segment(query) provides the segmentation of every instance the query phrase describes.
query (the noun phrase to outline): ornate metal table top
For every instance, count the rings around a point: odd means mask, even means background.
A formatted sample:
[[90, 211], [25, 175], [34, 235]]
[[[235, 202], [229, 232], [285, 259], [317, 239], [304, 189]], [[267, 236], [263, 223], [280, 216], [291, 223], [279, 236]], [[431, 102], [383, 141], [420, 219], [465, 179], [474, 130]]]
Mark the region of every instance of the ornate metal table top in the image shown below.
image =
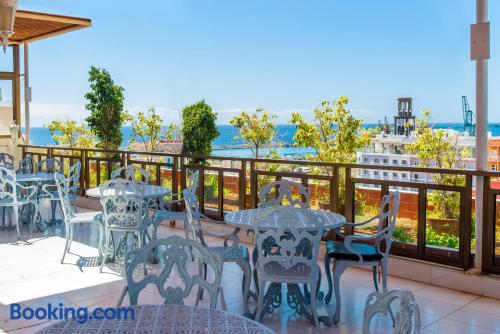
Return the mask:
[[[261, 213], [270, 209], [268, 208], [258, 208], [254, 209], [249, 209], [231, 212], [225, 216], [225, 223], [248, 230], [253, 230], [255, 226], [254, 225]], [[342, 226], [346, 223], [345, 217], [339, 214], [323, 210], [301, 209], [304, 210], [311, 210], [315, 214], [320, 215], [323, 219], [325, 223], [324, 230], [328, 230], [338, 228]], [[274, 224], [277, 226], [278, 219], [277, 214], [272, 213], [270, 218], [273, 218]], [[303, 219], [303, 228], [307, 228], [308, 226], [307, 220]]]
[[134, 306], [134, 319], [108, 320], [90, 320], [83, 324], [79, 324], [77, 320], [65, 321], [59, 322], [43, 329], [37, 333], [72, 333], [125, 333], [168, 333], [172, 334], [177, 333], [238, 334], [273, 334], [273, 332], [261, 324], [244, 317], [219, 310], [205, 308], [180, 305], [143, 305], [141, 306]]
[[[170, 194], [171, 190], [165, 187], [158, 186], [154, 185], [146, 185], [144, 188], [144, 198], [158, 198], [163, 197]], [[102, 197], [99, 188], [96, 187], [97, 188], [92, 188], [88, 189], [85, 193], [88, 197], [98, 198]], [[111, 196], [115, 193], [113, 189], [107, 189], [104, 194], [107, 196]], [[133, 191], [131, 188], [130, 192], [132, 195]]]
[[43, 182], [54, 181], [54, 174], [50, 173], [42, 172], [34, 172], [36, 173], [18, 174], [16, 176], [16, 181], [21, 182]]

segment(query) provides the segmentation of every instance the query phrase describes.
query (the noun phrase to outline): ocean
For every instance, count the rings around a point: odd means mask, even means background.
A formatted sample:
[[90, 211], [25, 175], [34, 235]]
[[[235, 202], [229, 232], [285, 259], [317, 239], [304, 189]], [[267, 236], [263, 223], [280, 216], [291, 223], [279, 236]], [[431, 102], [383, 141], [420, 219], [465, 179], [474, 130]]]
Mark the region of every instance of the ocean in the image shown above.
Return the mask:
[[[249, 149], [236, 147], [244, 143], [237, 138], [240, 131], [231, 125], [217, 125], [221, 135], [213, 141], [213, 155], [226, 156], [251, 157], [252, 153]], [[290, 147], [293, 142], [293, 137], [295, 133], [295, 126], [291, 124], [278, 124], [276, 128], [277, 135], [275, 140], [284, 145], [277, 149], [279, 155], [283, 157], [303, 156], [308, 153], [312, 153], [311, 148], [297, 147]], [[31, 127], [31, 140], [34, 145], [50, 146], [55, 144], [50, 133], [46, 127]], [[433, 127], [443, 129], [452, 129], [458, 131], [463, 131], [463, 123], [436, 123]], [[123, 138], [123, 148], [127, 147], [130, 140], [132, 131], [131, 127], [127, 126], [122, 128]], [[490, 123], [487, 130], [494, 136], [500, 136], [500, 123]], [[372, 128], [377, 126], [377, 124], [365, 124], [364, 128]]]

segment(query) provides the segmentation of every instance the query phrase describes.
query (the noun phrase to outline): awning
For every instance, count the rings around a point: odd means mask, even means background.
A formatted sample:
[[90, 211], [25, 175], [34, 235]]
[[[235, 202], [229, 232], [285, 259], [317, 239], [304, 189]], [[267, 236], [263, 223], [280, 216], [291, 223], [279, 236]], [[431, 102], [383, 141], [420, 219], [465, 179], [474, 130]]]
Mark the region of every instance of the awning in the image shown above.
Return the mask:
[[21, 44], [27, 42], [31, 42], [44, 39], [91, 26], [91, 20], [86, 18], [81, 18], [45, 13], [21, 10], [17, 10], [14, 27], [14, 34], [9, 38], [10, 44]]

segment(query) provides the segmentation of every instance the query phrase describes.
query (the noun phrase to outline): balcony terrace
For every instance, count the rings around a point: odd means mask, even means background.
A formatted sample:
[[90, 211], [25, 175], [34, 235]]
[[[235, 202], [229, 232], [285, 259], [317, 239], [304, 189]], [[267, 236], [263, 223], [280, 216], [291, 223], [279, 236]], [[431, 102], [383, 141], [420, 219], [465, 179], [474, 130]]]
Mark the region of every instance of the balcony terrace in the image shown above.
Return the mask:
[[[424, 332], [491, 332], [500, 331], [500, 279], [495, 276], [499, 273], [500, 253], [498, 232], [499, 190], [488, 186], [486, 191], [488, 219], [485, 223], [485, 245], [476, 245], [472, 227], [475, 191], [472, 186], [472, 178], [482, 174], [488, 181], [500, 176], [499, 172], [478, 172], [466, 170], [443, 170], [396, 166], [318, 163], [302, 161], [205, 157], [205, 164], [192, 164], [189, 157], [156, 153], [93, 150], [32, 146], [22, 146], [21, 156], [32, 155], [36, 161], [49, 157], [64, 161], [68, 166], [79, 160], [82, 164], [79, 204], [81, 210], [100, 209], [99, 201], [85, 197], [85, 190], [99, 185], [109, 179], [113, 170], [124, 165], [137, 165], [150, 172], [154, 184], [166, 186], [175, 192], [186, 187], [188, 172], [200, 170], [199, 194], [201, 210], [211, 217], [222, 220], [228, 212], [244, 208], [255, 207], [258, 202], [257, 189], [272, 180], [287, 179], [299, 182], [308, 187], [312, 195], [311, 204], [315, 207], [342, 213], [350, 221], [360, 221], [371, 215], [380, 201], [382, 195], [397, 190], [401, 192], [401, 202], [389, 265], [389, 288], [404, 288], [413, 291], [421, 308]], [[98, 271], [95, 230], [81, 225], [75, 233], [77, 242], [64, 265], [59, 264], [59, 258], [64, 245], [60, 224], [41, 234], [23, 230], [21, 242], [16, 242], [14, 231], [4, 231], [0, 233], [2, 253], [11, 255], [1, 266], [0, 293], [4, 310], [11, 302], [21, 302], [25, 305], [38, 305], [51, 301], [58, 301], [73, 305], [86, 305], [113, 306], [124, 283], [120, 266], [110, 267], [100, 275]], [[322, 330], [326, 332], [353, 333], [361, 331], [364, 300], [373, 289], [370, 272], [359, 268], [350, 268], [341, 280], [343, 311], [340, 325]], [[405, 182], [359, 178], [357, 170], [362, 168], [427, 173], [444, 173], [460, 175], [464, 181], [461, 186], [441, 185], [430, 182]], [[308, 332], [315, 331], [309, 321], [297, 315], [287, 306], [282, 306], [277, 313], [264, 319], [264, 324], [280, 333]], [[436, 191], [456, 192], [459, 211], [455, 219], [445, 220], [436, 218], [431, 194]], [[242, 315], [242, 302], [239, 296], [241, 269], [230, 265], [224, 276], [224, 286], [229, 286], [228, 310]], [[4, 319], [2, 330], [9, 331], [31, 332], [49, 324], [30, 321], [21, 323]], [[482, 273], [475, 272], [473, 266], [474, 246], [483, 246], [484, 261]], [[160, 226], [159, 238], [182, 233], [180, 222]], [[378, 332], [384, 332], [390, 328], [390, 320], [381, 317], [377, 322]], [[240, 240], [251, 248], [255, 243], [253, 236], [240, 232]], [[362, 230], [345, 230], [346, 233], [367, 234], [373, 233], [373, 229], [369, 227]], [[321, 303], [320, 311], [326, 314], [332, 314], [332, 306]], [[146, 303], [159, 303], [159, 297], [148, 293]], [[321, 246], [319, 259], [323, 258], [325, 247]], [[335, 234], [331, 232], [326, 239], [336, 239]]]
[[[24, 320], [9, 320], [9, 303], [19, 303], [28, 307], [39, 307], [48, 303], [79, 307], [114, 307], [125, 282], [118, 267], [106, 267], [103, 273], [99, 273], [97, 261], [97, 233], [93, 227], [84, 223], [75, 230], [75, 240], [64, 264], [60, 264], [60, 257], [65, 241], [61, 225], [51, 226], [43, 233], [31, 233], [25, 225], [22, 231], [22, 241], [18, 242], [15, 231], [0, 231], [0, 251], [3, 255], [0, 267], [0, 333], [32, 333], [50, 325], [54, 321]], [[500, 331], [500, 300], [454, 290], [390, 275], [389, 288], [409, 289], [413, 292], [421, 309], [423, 333], [492, 333]], [[370, 271], [350, 267], [342, 278], [343, 313], [340, 323], [332, 328], [321, 327], [318, 333], [361, 333], [364, 303], [367, 295], [374, 290]], [[263, 323], [278, 333], [312, 333], [317, 331], [308, 320], [295, 314], [288, 306], [282, 306], [273, 315], [264, 317]], [[228, 311], [237, 314], [243, 313], [240, 290], [241, 270], [234, 264], [228, 264], [224, 271], [223, 279]], [[388, 333], [392, 330], [390, 319], [381, 316], [372, 322], [375, 333]], [[183, 235], [183, 230], [166, 225], [161, 225], [158, 238], [163, 238], [174, 234]], [[156, 304], [164, 302], [156, 293], [146, 292], [139, 301], [145, 304]], [[433, 266], [432, 279], [446, 279], [447, 267]], [[405, 263], [394, 257], [390, 266], [391, 272], [399, 276]], [[333, 306], [320, 303], [320, 312], [331, 313]], [[419, 272], [407, 265], [406, 269], [418, 278]], [[50, 216], [49, 208], [45, 205], [43, 215]], [[81, 203], [90, 204], [84, 199], [80, 199]], [[476, 279], [467, 284], [476, 284]], [[123, 305], [129, 305], [126, 298]], [[327, 289], [324, 283], [321, 289]], [[79, 208], [80, 212], [88, 209]], [[250, 306], [255, 308], [255, 301]]]

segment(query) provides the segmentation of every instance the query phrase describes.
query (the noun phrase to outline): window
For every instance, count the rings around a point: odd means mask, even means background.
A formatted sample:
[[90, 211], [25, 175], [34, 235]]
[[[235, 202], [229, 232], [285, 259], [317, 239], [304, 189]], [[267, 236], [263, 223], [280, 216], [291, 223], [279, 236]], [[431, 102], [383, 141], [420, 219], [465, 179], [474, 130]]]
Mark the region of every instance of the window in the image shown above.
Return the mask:
[[374, 162], [375, 164], [379, 163], [379, 159], [375, 159]]
[[392, 174], [393, 178], [397, 178], [398, 177], [398, 173], [394, 172]]
[[368, 170], [363, 170], [363, 174], [365, 175], [369, 174]]
[[398, 163], [398, 161], [394, 159], [393, 161], [392, 159], [393, 164], [397, 165]]
[[407, 174], [406, 173], [402, 173], [402, 178], [406, 178], [407, 176]]
[[383, 172], [383, 176], [386, 177], [388, 176], [388, 172]]
[[402, 165], [407, 165], [407, 161], [406, 160], [402, 160]]
[[364, 162], [367, 163], [368, 163], [368, 158], [364, 158]]
[[496, 169], [496, 165], [494, 164], [491, 165], [491, 170], [494, 171], [498, 170]]
[[379, 175], [379, 172], [378, 171], [374, 171], [374, 175], [377, 176]]
[[417, 180], [419, 179], [419, 175], [418, 174], [414, 174], [414, 179]]
[[386, 164], [388, 163], [388, 159], [383, 159], [383, 163]]

